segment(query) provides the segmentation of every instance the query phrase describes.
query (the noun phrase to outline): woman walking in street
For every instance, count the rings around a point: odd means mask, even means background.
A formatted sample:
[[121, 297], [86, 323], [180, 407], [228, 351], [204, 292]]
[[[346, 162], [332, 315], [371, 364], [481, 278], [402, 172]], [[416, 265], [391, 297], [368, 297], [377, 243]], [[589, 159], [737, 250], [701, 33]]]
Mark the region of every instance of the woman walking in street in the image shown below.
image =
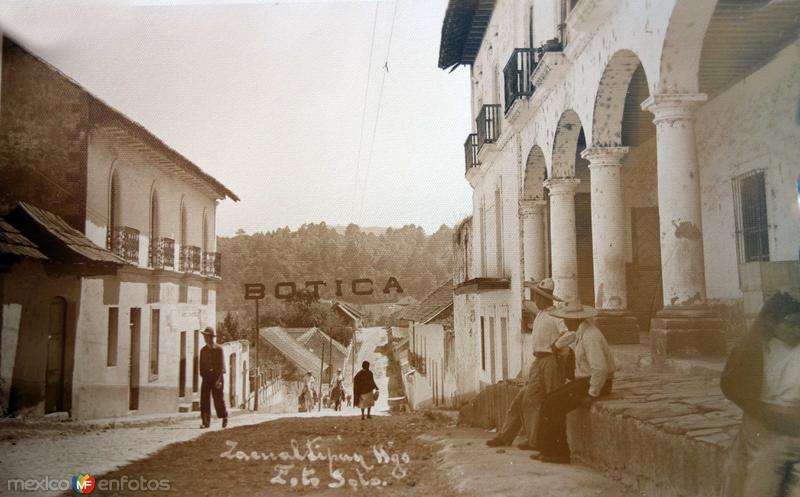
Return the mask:
[[365, 419], [365, 409], [366, 411], [366, 418], [371, 418], [371, 408], [374, 404], [378, 388], [374, 380], [373, 373], [369, 370], [370, 364], [367, 360], [362, 363], [362, 370], [357, 373], [354, 378], [353, 393], [354, 400], [358, 405], [361, 410], [361, 420]]

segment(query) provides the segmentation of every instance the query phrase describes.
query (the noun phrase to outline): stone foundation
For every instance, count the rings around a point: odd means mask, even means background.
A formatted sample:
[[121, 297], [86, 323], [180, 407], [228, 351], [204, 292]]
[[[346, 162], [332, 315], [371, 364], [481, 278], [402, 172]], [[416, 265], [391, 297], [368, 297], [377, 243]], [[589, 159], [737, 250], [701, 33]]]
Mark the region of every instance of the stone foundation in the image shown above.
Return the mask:
[[636, 317], [628, 311], [606, 311], [600, 310], [600, 314], [594, 318], [595, 323], [602, 332], [609, 344], [635, 344], [639, 343], [639, 325]]
[[682, 310], [665, 308], [657, 313], [655, 318], [651, 319], [651, 327], [650, 334], [653, 357], [678, 356], [722, 356], [726, 354], [725, 329], [725, 322], [708, 309], [702, 309]]

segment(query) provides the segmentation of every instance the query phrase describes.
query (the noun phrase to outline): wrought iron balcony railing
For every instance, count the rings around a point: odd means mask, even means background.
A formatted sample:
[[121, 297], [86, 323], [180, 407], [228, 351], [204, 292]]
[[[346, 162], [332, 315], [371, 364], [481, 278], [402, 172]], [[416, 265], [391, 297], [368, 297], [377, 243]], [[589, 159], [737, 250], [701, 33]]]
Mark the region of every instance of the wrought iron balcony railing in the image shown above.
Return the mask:
[[500, 134], [500, 104], [492, 104], [490, 105], [483, 105], [479, 114], [476, 120], [476, 129], [478, 150], [486, 144], [496, 142]]
[[464, 145], [465, 149], [465, 158], [466, 172], [469, 172], [471, 168], [480, 167], [480, 162], [478, 159], [478, 138], [477, 134], [473, 133], [467, 136], [468, 137]]
[[532, 55], [532, 50], [528, 48], [519, 48], [514, 50], [503, 71], [505, 88], [504, 96], [505, 100], [505, 112], [508, 112], [515, 101], [520, 98], [532, 95], [534, 89], [530, 79], [535, 59]]
[[162, 238], [155, 238], [150, 241], [148, 262], [149, 267], [159, 269], [168, 267], [173, 269], [175, 266], [175, 243], [173, 239], [161, 237]]
[[116, 226], [108, 228], [107, 235], [107, 248], [114, 253], [125, 260], [134, 264], [138, 264], [139, 260], [139, 231], [133, 228], [122, 226]]
[[208, 276], [212, 276], [221, 277], [221, 253], [215, 252], [203, 252], [203, 274]]
[[180, 261], [179, 270], [185, 272], [191, 272], [200, 273], [202, 270], [202, 252], [200, 247], [188, 245], [181, 247], [180, 253]]

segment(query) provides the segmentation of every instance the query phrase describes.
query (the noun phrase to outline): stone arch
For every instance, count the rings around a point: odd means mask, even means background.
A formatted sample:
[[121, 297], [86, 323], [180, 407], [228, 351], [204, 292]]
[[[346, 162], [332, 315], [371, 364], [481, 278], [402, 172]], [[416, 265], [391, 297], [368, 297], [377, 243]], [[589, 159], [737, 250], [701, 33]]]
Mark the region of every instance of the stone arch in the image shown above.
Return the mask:
[[582, 127], [581, 121], [577, 113], [573, 109], [568, 109], [561, 115], [556, 128], [553, 144], [551, 167], [552, 171], [551, 178], [566, 178], [573, 177], [575, 172], [575, 163], [579, 137], [581, 133]]
[[[626, 100], [628, 96], [630, 86], [637, 69], [642, 71], [645, 83], [649, 80], [638, 56], [632, 50], [622, 49], [612, 55], [605, 68], [599, 84], [595, 100], [592, 119], [592, 145], [602, 147], [623, 146], [623, 120], [626, 110]], [[642, 102], [636, 102], [637, 106]]]
[[710, 21], [719, 1], [676, 0], [671, 13], [664, 38], [661, 54], [659, 72], [659, 79], [655, 85], [653, 93], [697, 93], [699, 89], [699, 70], [704, 38]]
[[108, 184], [107, 220], [106, 221], [106, 249], [113, 250], [115, 242], [115, 233], [117, 229], [121, 224], [121, 182], [119, 177], [118, 168], [115, 166], [116, 158], [110, 169]]
[[524, 185], [523, 198], [527, 200], [543, 200], [546, 198], [543, 183], [547, 178], [547, 173], [545, 157], [543, 150], [538, 145], [534, 145], [528, 155], [524, 176]]
[[150, 227], [149, 234], [151, 241], [159, 236], [160, 225], [160, 220], [159, 201], [157, 189], [154, 182], [151, 188], [149, 208], [149, 225]]
[[178, 241], [181, 247], [188, 245], [188, 214], [185, 199], [185, 195], [182, 195], [180, 201], [179, 206], [179, 224]]

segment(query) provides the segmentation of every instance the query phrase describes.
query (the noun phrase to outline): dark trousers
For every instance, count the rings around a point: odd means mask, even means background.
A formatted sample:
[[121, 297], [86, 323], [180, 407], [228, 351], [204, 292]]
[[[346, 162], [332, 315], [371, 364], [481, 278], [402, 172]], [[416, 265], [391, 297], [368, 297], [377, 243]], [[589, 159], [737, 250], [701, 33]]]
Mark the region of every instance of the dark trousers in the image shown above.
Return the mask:
[[[543, 456], [568, 459], [571, 454], [567, 440], [566, 415], [573, 410], [580, 406], [583, 400], [588, 394], [590, 383], [590, 377], [579, 378], [564, 385], [547, 395], [542, 404], [540, 416], [540, 422], [537, 440], [537, 446]], [[610, 394], [612, 386], [612, 380], [608, 378], [601, 392], [601, 396]]]
[[228, 415], [226, 410], [221, 379], [202, 378], [200, 401], [201, 418], [204, 425], [210, 425], [211, 418], [210, 399], [213, 396], [215, 410], [218, 418], [227, 418]]

